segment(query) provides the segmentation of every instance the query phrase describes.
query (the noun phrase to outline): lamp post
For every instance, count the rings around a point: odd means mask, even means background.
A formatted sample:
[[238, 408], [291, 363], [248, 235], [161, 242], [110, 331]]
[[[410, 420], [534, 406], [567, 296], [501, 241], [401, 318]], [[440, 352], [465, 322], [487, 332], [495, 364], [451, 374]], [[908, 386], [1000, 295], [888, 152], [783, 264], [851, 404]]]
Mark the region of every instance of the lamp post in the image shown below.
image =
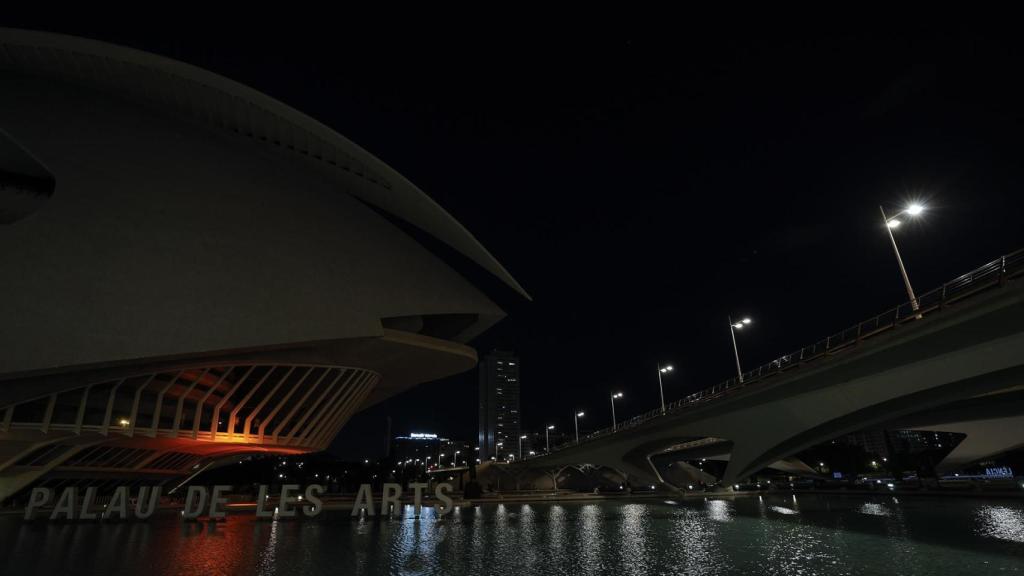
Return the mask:
[[457, 455], [460, 454], [461, 451], [456, 450], [453, 455], [453, 462], [452, 466], [454, 469], [457, 465], [457, 461], [456, 463], [457, 457]]
[[748, 316], [737, 322], [731, 321], [731, 316], [727, 316], [730, 328], [738, 377], [739, 382], [743, 383], [743, 375], [740, 362], [736, 340], [735, 333], [736, 330], [741, 329], [746, 325], [750, 325], [752, 321]]
[[584, 416], [586, 414], [582, 411], [579, 411], [574, 414], [574, 418], [575, 438], [576, 444], [579, 444], [578, 423], [578, 419]]
[[892, 216], [887, 216], [883, 207], [879, 206], [889, 237], [891, 241], [904, 284], [913, 310], [917, 311], [919, 307], [918, 302], [912, 288], [909, 278], [902, 260], [892, 231], [903, 223], [899, 217], [905, 214], [911, 216], [916, 216], [922, 213], [925, 208], [921, 205], [916, 203], [912, 203], [905, 209]]
[[556, 427], [554, 425], [550, 425], [545, 428], [546, 449], [546, 453], [550, 453], [550, 445], [549, 434], [550, 430], [554, 429]]
[[525, 435], [521, 435], [519, 438], [519, 457], [521, 461], [523, 458], [523, 445], [522, 441], [528, 437]]
[[658, 363], [658, 374], [659, 390], [661, 402], [661, 408], [662, 414], [666, 414], [666, 407], [664, 397], [663, 389], [662, 374], [673, 371], [673, 367], [669, 365], [663, 367]]
[[617, 429], [617, 425], [615, 413], [615, 400], [624, 396], [622, 392], [617, 393], [612, 393], [611, 396], [612, 418], [613, 420], [613, 431]]

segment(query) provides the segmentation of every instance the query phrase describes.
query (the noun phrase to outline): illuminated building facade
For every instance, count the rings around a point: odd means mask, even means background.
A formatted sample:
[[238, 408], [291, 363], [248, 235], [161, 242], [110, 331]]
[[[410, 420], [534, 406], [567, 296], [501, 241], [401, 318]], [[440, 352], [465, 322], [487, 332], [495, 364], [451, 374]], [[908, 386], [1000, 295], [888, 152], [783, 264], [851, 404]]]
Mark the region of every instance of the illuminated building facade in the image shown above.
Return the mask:
[[485, 460], [493, 458], [500, 460], [518, 457], [521, 432], [520, 409], [520, 369], [519, 360], [512, 352], [495, 350], [484, 357], [479, 363], [479, 431], [478, 436], [480, 459]]
[[208, 71], [155, 55], [90, 40], [45, 33], [0, 29], [0, 268], [0, 318], [0, 501], [34, 484], [147, 482], [182, 478], [249, 453], [304, 453], [325, 449], [352, 414], [422, 382], [470, 370], [477, 356], [466, 343], [505, 315], [489, 297], [416, 238], [447, 246], [524, 296], [521, 287], [467, 230], [404, 177], [330, 128], [268, 96]]

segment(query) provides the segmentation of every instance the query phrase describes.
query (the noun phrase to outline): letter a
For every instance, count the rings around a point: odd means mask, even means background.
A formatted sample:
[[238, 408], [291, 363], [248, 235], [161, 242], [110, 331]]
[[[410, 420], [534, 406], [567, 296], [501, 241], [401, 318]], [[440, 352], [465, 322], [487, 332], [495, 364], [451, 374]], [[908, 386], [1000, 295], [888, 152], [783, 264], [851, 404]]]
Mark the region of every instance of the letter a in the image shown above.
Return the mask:
[[366, 510], [368, 516], [374, 516], [375, 514], [370, 484], [361, 484], [355, 500], [351, 516], [358, 516], [362, 509]]

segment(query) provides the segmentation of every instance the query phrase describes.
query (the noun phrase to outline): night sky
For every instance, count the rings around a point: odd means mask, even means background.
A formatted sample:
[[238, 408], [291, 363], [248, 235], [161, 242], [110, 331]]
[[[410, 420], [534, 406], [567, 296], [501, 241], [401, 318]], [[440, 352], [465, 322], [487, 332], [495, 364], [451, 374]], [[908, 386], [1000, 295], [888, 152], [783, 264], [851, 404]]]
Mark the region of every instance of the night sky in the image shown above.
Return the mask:
[[[587, 410], [586, 428], [610, 425], [609, 390], [624, 390], [620, 418], [658, 407], [657, 362], [671, 362], [677, 369], [665, 382], [667, 401], [734, 375], [726, 315], [750, 315], [755, 323], [737, 339], [746, 370], [903, 302], [906, 296], [877, 205], [897, 209], [913, 198], [928, 205], [923, 217], [896, 230], [898, 243], [918, 294], [1023, 245], [1024, 82], [1020, 73], [1023, 45], [1013, 36], [925, 25], [880, 31], [808, 31], [683, 25], [671, 36], [620, 30], [574, 36], [518, 30], [514, 34], [487, 30], [416, 35], [314, 31], [116, 29], [33, 21], [6, 24], [76, 34], [152, 51], [212, 70], [261, 90], [331, 126], [404, 174], [455, 216], [503, 263], [535, 299], [528, 302], [470, 268], [464, 273], [485, 285], [510, 316], [474, 343], [482, 353], [495, 346], [513, 349], [522, 357], [522, 410], [527, 430], [553, 423], [567, 430], [575, 406]], [[386, 416], [394, 418], [394, 432], [425, 431], [465, 439], [476, 438], [476, 372], [424, 385], [354, 417], [332, 446], [343, 457], [374, 455], [383, 449]]]

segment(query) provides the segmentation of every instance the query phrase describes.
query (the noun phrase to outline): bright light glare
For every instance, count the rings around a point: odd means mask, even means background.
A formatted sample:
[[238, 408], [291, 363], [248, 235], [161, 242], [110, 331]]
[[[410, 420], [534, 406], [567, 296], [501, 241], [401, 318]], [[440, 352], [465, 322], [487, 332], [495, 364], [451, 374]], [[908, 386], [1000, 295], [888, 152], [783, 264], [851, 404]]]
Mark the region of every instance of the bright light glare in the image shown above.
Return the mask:
[[581, 411], [582, 412], [578, 412], [576, 416], [578, 417], [582, 417], [586, 414], [585, 413]]
[[745, 317], [742, 321], [743, 324], [749, 324], [753, 321], [748, 317], [746, 319]]
[[892, 219], [886, 222], [887, 226], [891, 229], [894, 229], [901, 225], [901, 221], [897, 219]]
[[550, 425], [546, 428], [549, 430], [553, 430], [555, 427], [554, 425]]
[[611, 397], [616, 398], [621, 398], [623, 395], [622, 391], [618, 393], [616, 393]]
[[915, 203], [909, 205], [906, 210], [907, 213], [911, 215], [917, 215], [921, 213], [924, 209], [922, 205]]
[[741, 323], [736, 323], [732, 325], [734, 328], [739, 329], [743, 328], [744, 325]]

